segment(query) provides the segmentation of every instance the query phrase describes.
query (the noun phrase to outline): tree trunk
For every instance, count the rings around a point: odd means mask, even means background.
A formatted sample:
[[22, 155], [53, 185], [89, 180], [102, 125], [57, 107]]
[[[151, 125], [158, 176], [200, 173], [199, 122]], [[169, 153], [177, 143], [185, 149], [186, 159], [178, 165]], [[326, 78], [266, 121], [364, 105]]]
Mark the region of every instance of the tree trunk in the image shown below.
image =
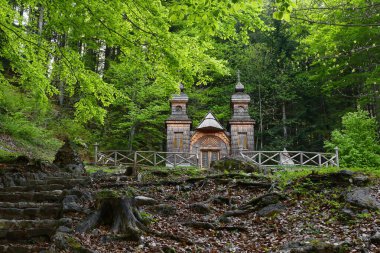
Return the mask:
[[113, 234], [118, 234], [123, 236], [123, 238], [134, 241], [139, 240], [142, 233], [143, 232], [148, 230], [146, 226], [145, 226], [137, 208], [133, 197], [116, 197], [108, 196], [100, 199], [98, 204], [99, 208], [77, 227], [76, 232], [83, 233], [92, 229], [100, 225], [104, 225], [108, 226]]
[[286, 114], [286, 109], [285, 102], [283, 102], [282, 105], [282, 115], [283, 131], [283, 136], [285, 140], [286, 140], [288, 136], [286, 124], [286, 119], [287, 121]]
[[[42, 35], [43, 27], [44, 11], [44, 10], [43, 6], [39, 6], [38, 9], [39, 14], [38, 25], [38, 35], [40, 36]], [[40, 45], [40, 40], [39, 43]]]

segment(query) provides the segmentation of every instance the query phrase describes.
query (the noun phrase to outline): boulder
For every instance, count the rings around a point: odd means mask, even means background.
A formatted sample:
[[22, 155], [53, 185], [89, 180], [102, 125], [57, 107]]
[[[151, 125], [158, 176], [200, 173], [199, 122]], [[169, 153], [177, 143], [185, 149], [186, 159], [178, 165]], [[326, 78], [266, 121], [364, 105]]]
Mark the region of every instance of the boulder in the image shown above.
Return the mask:
[[370, 191], [371, 192], [369, 188], [355, 188], [345, 194], [345, 201], [355, 206], [362, 208], [376, 210], [380, 210], [380, 202], [375, 198], [370, 195]]
[[277, 203], [275, 204], [271, 204], [261, 209], [257, 212], [258, 215], [264, 217], [270, 217], [275, 215], [285, 210], [287, 208], [281, 203]]
[[58, 151], [55, 156], [55, 161], [54, 159], [53, 164], [66, 171], [77, 174], [81, 174], [85, 172], [84, 167], [84, 165], [79, 155], [75, 150], [72, 143], [67, 139], [66, 139], [64, 144]]
[[215, 170], [222, 171], [228, 170], [227, 171], [239, 170], [247, 172], [260, 172], [260, 167], [257, 165], [251, 162], [244, 161], [243, 158], [237, 158], [225, 157], [221, 159], [211, 162], [211, 163], [210, 167]]

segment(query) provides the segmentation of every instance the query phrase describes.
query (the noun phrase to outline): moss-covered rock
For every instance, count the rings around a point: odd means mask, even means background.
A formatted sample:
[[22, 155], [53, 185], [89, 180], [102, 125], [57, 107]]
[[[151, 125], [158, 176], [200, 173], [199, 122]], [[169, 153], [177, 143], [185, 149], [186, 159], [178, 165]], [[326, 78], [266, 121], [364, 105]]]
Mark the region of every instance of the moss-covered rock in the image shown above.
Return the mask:
[[215, 161], [211, 162], [211, 168], [215, 170], [222, 171], [235, 171], [256, 172], [260, 172], [260, 167], [257, 165], [253, 163], [245, 161], [241, 159], [235, 158], [228, 157]]

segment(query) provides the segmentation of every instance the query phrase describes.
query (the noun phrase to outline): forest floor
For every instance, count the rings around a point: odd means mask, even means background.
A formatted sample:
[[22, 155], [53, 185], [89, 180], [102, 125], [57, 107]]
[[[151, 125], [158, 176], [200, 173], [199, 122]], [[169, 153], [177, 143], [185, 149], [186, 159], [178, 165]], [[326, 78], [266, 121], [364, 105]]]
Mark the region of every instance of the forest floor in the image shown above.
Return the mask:
[[[84, 234], [74, 235], [86, 248], [100, 252], [280, 252], [280, 249], [291, 242], [300, 242], [308, 244], [324, 244], [339, 248], [340, 252], [380, 252], [380, 247], [372, 243], [370, 239], [380, 228], [380, 215], [379, 211], [355, 207], [345, 201], [342, 194], [353, 187], [327, 184], [314, 184], [302, 177], [289, 179], [275, 190], [285, 196], [278, 208], [263, 215], [258, 209], [240, 214], [234, 212], [256, 197], [267, 194], [268, 190], [267, 178], [244, 173], [239, 176], [230, 173], [216, 178], [206, 172], [193, 170], [187, 172], [169, 171], [154, 173], [148, 170], [141, 172], [142, 180], [125, 179], [114, 175], [95, 182], [93, 191], [99, 191], [110, 188], [116, 191], [132, 190], [135, 195], [149, 197], [157, 201], [153, 204], [140, 207], [141, 215], [150, 222], [149, 229], [161, 233], [144, 233], [138, 242], [111, 239], [108, 227], [103, 226]], [[380, 201], [380, 190], [379, 179], [374, 177], [369, 188], [373, 197]]]

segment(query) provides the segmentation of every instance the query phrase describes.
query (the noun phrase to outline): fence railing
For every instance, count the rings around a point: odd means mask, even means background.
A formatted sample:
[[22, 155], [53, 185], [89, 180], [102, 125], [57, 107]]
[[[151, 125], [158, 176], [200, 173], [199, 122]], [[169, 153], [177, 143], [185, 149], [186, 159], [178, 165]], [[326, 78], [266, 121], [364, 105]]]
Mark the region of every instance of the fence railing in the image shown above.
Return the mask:
[[[115, 150], [103, 151], [99, 151], [96, 143], [95, 148], [95, 164], [102, 165], [117, 166], [117, 165], [146, 166], [155, 166], [178, 167], [192, 166], [199, 167], [201, 166], [198, 157], [196, 153], [176, 152], [137, 151]], [[321, 167], [326, 166], [335, 166], [339, 167], [339, 152], [338, 148], [335, 148], [335, 153], [308, 152], [300, 151], [247, 151], [241, 150], [239, 155], [246, 160], [255, 163], [261, 167], [286, 166], [317, 166]]]
[[241, 156], [246, 160], [254, 163], [260, 166], [267, 167], [282, 165], [283, 166], [297, 166], [295, 165], [304, 166], [317, 166], [321, 167], [334, 166], [339, 166], [339, 153], [337, 147], [334, 153], [307, 152], [301, 151], [244, 151], [240, 152]]
[[108, 151], [96, 151], [95, 158], [95, 163], [98, 165], [111, 165], [115, 166], [119, 165], [144, 166], [164, 166], [169, 167], [190, 166], [194, 166], [198, 167], [198, 162], [197, 155], [192, 153], [178, 152], [166, 152], [144, 151], [136, 151], [114, 150]]

